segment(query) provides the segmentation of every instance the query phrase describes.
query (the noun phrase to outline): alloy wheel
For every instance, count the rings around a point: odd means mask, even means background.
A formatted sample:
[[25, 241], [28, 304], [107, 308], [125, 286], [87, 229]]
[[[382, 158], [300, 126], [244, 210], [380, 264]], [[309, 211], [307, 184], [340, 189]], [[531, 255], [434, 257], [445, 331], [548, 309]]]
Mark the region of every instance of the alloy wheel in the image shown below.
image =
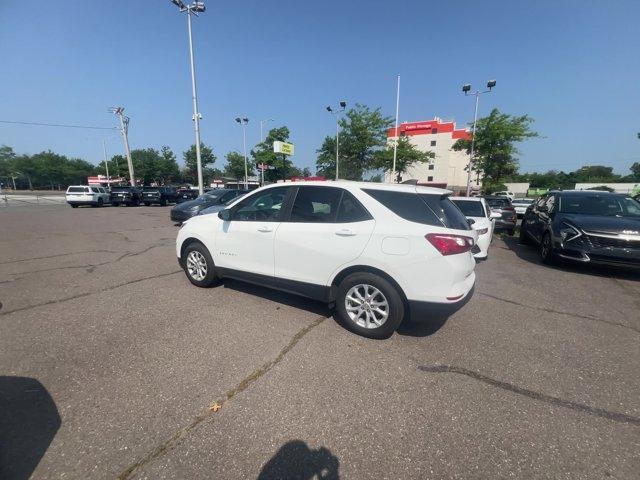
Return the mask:
[[386, 298], [382, 292], [374, 286], [367, 284], [358, 284], [349, 289], [345, 297], [345, 305], [346, 311], [350, 319], [359, 326], [369, 329], [379, 328], [386, 322], [389, 316], [389, 304]]
[[188, 253], [187, 260], [187, 269], [189, 274], [194, 280], [198, 281], [202, 281], [206, 277], [208, 270], [206, 259], [202, 253], [196, 250], [194, 250]]

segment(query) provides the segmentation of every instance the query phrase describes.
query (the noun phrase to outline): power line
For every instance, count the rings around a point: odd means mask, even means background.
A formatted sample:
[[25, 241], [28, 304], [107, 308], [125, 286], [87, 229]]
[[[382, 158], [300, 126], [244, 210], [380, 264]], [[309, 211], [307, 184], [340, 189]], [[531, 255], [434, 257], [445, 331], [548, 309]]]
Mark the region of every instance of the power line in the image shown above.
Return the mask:
[[90, 126], [76, 125], [60, 124], [42, 123], [32, 122], [10, 121], [0, 120], [0, 123], [11, 124], [29, 125], [42, 126], [56, 127], [71, 128], [92, 129], [103, 130], [117, 130], [119, 127], [104, 127]]

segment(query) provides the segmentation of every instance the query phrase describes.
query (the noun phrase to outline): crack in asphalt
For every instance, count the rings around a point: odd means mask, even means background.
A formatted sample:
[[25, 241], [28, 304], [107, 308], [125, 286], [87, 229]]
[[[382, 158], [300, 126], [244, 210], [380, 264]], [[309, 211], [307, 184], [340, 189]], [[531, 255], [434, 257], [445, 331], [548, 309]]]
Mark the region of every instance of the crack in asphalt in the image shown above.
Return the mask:
[[95, 291], [83, 293], [39, 303], [16, 308], [11, 310], [0, 312], [0, 316], [8, 315], [14, 313], [32, 309], [48, 305], [66, 302], [67, 301], [102, 293], [114, 290], [124, 286], [130, 285], [157, 278], [161, 278], [183, 272], [181, 270], [140, 278]]
[[636, 426], [640, 426], [640, 418], [621, 413], [614, 412], [551, 396], [527, 389], [483, 375], [477, 372], [454, 366], [446, 365], [437, 365], [433, 366], [417, 366], [420, 371], [431, 373], [451, 373], [463, 375], [482, 382], [491, 386], [495, 387], [552, 405], [567, 408], [576, 411], [618, 422]]
[[582, 315], [571, 312], [557, 310], [541, 307], [524, 304], [516, 301], [496, 296], [482, 292], [476, 292], [476, 294], [518, 306], [544, 312], [564, 315], [580, 319], [605, 323], [614, 326], [620, 327], [631, 330], [637, 333], [640, 333], [640, 328], [639, 328], [621, 323], [607, 320], [593, 316], [586, 315]]
[[124, 259], [141, 255], [153, 249], [174, 244], [174, 241], [168, 242], [164, 241], [150, 246], [138, 252], [128, 252], [120, 256], [113, 260], [106, 261], [93, 264], [89, 264], [73, 266], [57, 267], [35, 270], [18, 272], [9, 274], [7, 275], [22, 275], [48, 272], [73, 269], [90, 269], [87, 271], [92, 272], [97, 267], [116, 263]]
[[88, 253], [118, 253], [111, 250], [90, 250], [88, 251], [81, 251], [69, 253], [59, 254], [47, 256], [26, 258], [24, 259], [15, 260], [0, 262], [0, 265], [11, 264], [43, 259], [48, 259], [61, 257], [68, 256], [78, 255]]
[[[284, 359], [285, 356], [299, 343], [302, 338], [328, 318], [331, 317], [321, 315], [308, 325], [297, 332], [272, 360], [267, 362], [244, 378], [236, 385], [227, 391], [222, 398], [214, 402], [220, 407], [232, 400], [237, 395], [245, 390], [252, 384], [258, 380]], [[188, 425], [175, 432], [164, 442], [156, 447], [141, 459], [127, 467], [117, 477], [118, 480], [128, 480], [139, 469], [162, 455], [171, 449], [191, 431], [204, 421], [211, 418], [216, 413], [209, 408], [195, 417]]]

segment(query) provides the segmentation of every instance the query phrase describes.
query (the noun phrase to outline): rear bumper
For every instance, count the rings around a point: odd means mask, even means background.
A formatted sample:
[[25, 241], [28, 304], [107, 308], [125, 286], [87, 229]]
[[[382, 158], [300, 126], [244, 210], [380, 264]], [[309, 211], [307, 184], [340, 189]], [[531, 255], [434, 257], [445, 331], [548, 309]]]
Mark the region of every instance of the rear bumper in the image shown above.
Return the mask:
[[449, 316], [461, 309], [469, 302], [473, 295], [475, 290], [475, 282], [464, 296], [458, 300], [447, 303], [441, 303], [412, 300], [408, 300], [409, 311], [410, 319], [413, 321], [428, 320], [440, 316]]
[[79, 201], [67, 200], [66, 203], [70, 204], [68, 205], [87, 206], [91, 206], [98, 205], [98, 202], [96, 201]]

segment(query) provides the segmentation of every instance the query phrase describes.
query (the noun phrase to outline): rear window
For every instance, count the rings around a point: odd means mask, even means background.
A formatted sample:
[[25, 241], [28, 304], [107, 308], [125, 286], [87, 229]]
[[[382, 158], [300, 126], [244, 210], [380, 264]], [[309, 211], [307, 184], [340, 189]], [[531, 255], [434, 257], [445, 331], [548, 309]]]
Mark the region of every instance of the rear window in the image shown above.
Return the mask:
[[68, 193], [84, 193], [84, 187], [69, 187], [68, 189]]
[[455, 204], [445, 195], [425, 194], [419, 194], [419, 195], [435, 213], [445, 227], [460, 230], [470, 230], [471, 228], [465, 216]]
[[499, 208], [511, 206], [511, 201], [507, 198], [490, 198], [486, 199], [490, 207], [494, 207]]
[[452, 201], [462, 212], [465, 216], [470, 217], [484, 217], [485, 215], [484, 209], [481, 201], [461, 200], [456, 199]]

